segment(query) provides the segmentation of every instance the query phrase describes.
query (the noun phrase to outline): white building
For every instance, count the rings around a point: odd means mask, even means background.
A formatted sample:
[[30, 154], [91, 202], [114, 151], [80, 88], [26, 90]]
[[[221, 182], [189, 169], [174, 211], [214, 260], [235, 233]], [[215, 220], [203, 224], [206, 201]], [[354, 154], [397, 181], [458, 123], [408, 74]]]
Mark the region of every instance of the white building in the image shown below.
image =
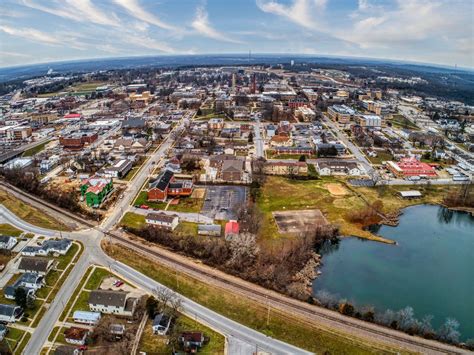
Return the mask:
[[0, 249], [5, 249], [9, 250], [13, 249], [16, 244], [17, 244], [17, 240], [16, 238], [12, 236], [0, 235]]
[[149, 213], [145, 218], [146, 223], [161, 227], [166, 229], [173, 230], [177, 227], [179, 223], [179, 219], [177, 215], [170, 215], [163, 213]]
[[91, 325], [97, 324], [101, 318], [101, 314], [99, 312], [79, 311], [75, 311], [73, 314], [73, 318], [74, 322], [79, 323]]
[[120, 291], [106, 290], [95, 290], [90, 293], [88, 304], [91, 311], [95, 312], [99, 312], [109, 314], [113, 314], [121, 316], [132, 316], [135, 310], [136, 305], [138, 301], [137, 298], [129, 297], [127, 292]]

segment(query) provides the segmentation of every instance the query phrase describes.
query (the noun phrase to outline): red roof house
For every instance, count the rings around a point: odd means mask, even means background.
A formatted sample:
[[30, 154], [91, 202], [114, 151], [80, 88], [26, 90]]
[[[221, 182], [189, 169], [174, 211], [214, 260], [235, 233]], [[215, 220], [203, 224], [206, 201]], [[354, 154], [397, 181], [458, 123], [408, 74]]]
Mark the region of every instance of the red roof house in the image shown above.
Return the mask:
[[398, 162], [389, 161], [387, 164], [388, 169], [397, 176], [400, 177], [418, 176], [422, 175], [430, 177], [436, 177], [437, 175], [434, 167], [426, 163], [421, 162], [412, 156], [411, 158], [403, 158]]
[[230, 235], [238, 234], [239, 232], [239, 223], [235, 220], [231, 220], [225, 224], [225, 237], [229, 236]]

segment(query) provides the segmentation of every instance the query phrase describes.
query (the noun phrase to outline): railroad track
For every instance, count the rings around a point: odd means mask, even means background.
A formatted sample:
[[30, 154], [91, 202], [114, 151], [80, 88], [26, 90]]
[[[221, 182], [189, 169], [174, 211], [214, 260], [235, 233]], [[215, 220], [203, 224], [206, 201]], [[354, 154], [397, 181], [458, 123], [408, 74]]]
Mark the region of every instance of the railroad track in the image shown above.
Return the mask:
[[[338, 316], [334, 315], [318, 310], [317, 306], [303, 305], [286, 300], [282, 297], [277, 296], [265, 293], [257, 289], [233, 281], [202, 269], [169, 256], [156, 250], [151, 250], [144, 246], [129, 239], [109, 231], [100, 231], [104, 234], [129, 248], [137, 251], [146, 256], [150, 256], [164, 260], [169, 263], [177, 265], [183, 269], [217, 281], [225, 285], [231, 286], [247, 296], [254, 299], [258, 297], [272, 302], [282, 308], [288, 311], [294, 310], [308, 318], [317, 317], [326, 319], [332, 322], [386, 338], [391, 339], [401, 343], [408, 344], [431, 351], [448, 354], [463, 354], [464, 352], [453, 347], [446, 348], [419, 341], [415, 338], [411, 339], [405, 336], [395, 334], [392, 332], [388, 332], [365, 325], [360, 321], [350, 321]], [[16, 192], [25, 196], [32, 200], [68, 217], [85, 226], [91, 228], [97, 228], [98, 226], [72, 213], [50, 204], [35, 196], [31, 196], [19, 189], [13, 188]], [[12, 188], [13, 187], [0, 181], [2, 185]]]

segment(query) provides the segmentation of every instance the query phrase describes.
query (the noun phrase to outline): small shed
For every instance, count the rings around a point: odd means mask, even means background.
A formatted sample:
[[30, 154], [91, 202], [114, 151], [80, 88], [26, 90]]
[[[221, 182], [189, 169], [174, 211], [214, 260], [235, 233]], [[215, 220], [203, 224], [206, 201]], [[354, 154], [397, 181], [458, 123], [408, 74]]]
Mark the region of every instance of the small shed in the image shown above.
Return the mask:
[[399, 193], [402, 198], [407, 199], [414, 199], [421, 198], [422, 196], [421, 192], [417, 190], [411, 190], [407, 191], [400, 191]]
[[219, 236], [221, 235], [221, 227], [220, 225], [210, 224], [201, 224], [203, 225], [198, 225], [198, 234], [200, 235]]

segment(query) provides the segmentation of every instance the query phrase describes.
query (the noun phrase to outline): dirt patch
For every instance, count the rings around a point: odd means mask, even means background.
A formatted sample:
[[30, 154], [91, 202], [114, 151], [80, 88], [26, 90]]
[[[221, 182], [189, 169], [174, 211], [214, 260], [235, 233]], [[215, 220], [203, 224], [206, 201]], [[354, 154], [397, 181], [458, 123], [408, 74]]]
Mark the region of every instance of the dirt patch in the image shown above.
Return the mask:
[[194, 198], [203, 199], [205, 195], [206, 189], [204, 188], [198, 188], [194, 189], [192, 194], [191, 197], [192, 198]]
[[327, 225], [328, 223], [326, 219], [323, 215], [320, 210], [316, 209], [311, 210], [280, 211], [273, 212], [272, 214], [277, 224], [280, 233], [301, 233], [313, 228], [316, 226]]
[[343, 186], [339, 184], [335, 184], [331, 183], [330, 184], [326, 184], [326, 187], [330, 194], [334, 196], [344, 196], [348, 194], [348, 193], [347, 189]]

